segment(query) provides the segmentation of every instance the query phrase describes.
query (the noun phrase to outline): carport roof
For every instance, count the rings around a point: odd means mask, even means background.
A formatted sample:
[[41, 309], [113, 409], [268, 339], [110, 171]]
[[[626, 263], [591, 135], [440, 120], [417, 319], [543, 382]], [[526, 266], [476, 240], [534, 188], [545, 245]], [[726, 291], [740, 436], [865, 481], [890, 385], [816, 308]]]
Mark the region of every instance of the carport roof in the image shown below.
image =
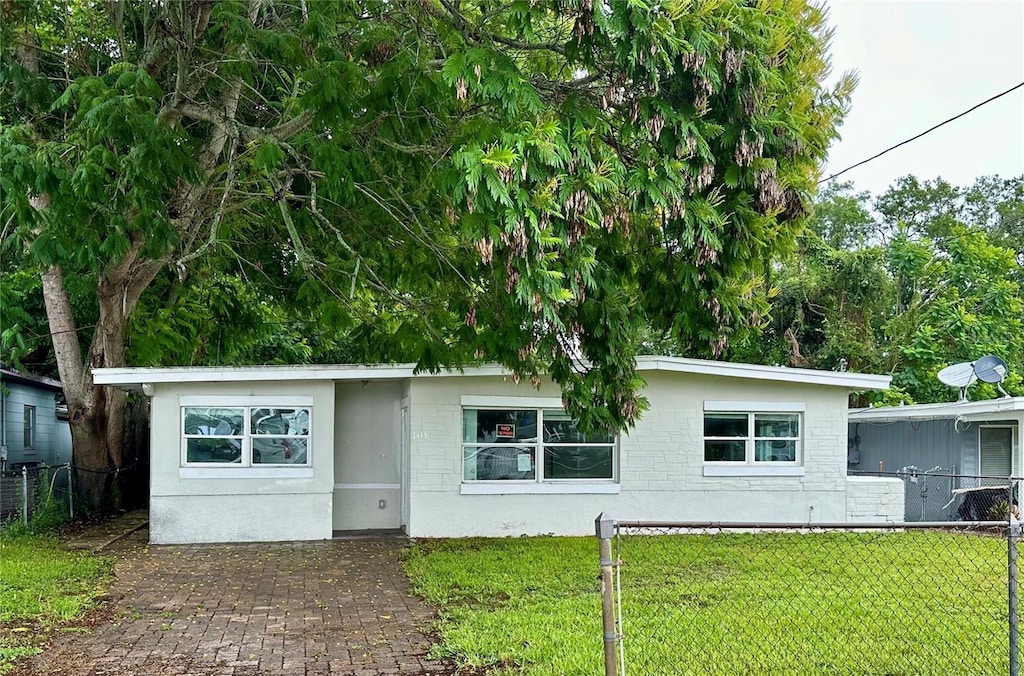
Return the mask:
[[1024, 397], [1002, 397], [1004, 398], [986, 400], [925, 404], [856, 409], [851, 410], [848, 417], [850, 422], [885, 422], [934, 420], [958, 418], [980, 420], [997, 418], [1001, 416], [1013, 418], [1024, 414]]
[[[511, 376], [510, 372], [502, 366], [492, 364], [438, 372], [418, 371], [414, 364], [353, 364], [347, 365], [290, 365], [227, 367], [172, 367], [158, 368], [138, 367], [93, 369], [94, 383], [136, 390], [141, 389], [144, 384], [199, 382], [203, 383], [312, 380], [401, 380], [411, 378], [474, 376]], [[853, 391], [888, 388], [891, 380], [889, 376], [792, 368], [672, 357], [642, 356], [637, 358], [637, 369], [642, 372], [658, 371], [839, 387]]]

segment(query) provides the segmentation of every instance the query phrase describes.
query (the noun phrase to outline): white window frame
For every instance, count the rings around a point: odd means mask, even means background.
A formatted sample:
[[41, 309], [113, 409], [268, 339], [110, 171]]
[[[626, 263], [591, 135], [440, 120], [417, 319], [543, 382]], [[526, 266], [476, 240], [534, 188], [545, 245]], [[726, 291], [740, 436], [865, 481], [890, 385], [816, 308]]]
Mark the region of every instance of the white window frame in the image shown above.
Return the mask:
[[37, 425], [38, 419], [36, 406], [25, 404], [23, 409], [24, 423], [24, 435], [23, 439], [24, 445], [24, 449], [29, 450], [35, 449], [37, 442]]
[[[511, 397], [480, 395], [464, 395], [461, 399], [461, 406], [459, 414], [459, 441], [461, 481], [461, 493], [470, 495], [491, 494], [562, 493], [590, 493], [619, 494], [620, 436], [615, 434], [611, 443], [546, 444], [550, 446], [566, 445], [611, 448], [612, 478], [572, 478], [556, 479], [544, 477], [543, 413], [545, 409], [565, 410], [561, 398], [545, 397]], [[480, 447], [479, 442], [465, 442], [462, 435], [466, 409], [483, 410], [521, 410], [534, 411], [537, 416], [538, 439], [528, 444], [536, 448], [534, 461], [535, 479], [473, 480], [466, 480], [465, 475], [466, 447]]]
[[[232, 396], [228, 395], [200, 396], [188, 395], [179, 397], [179, 424], [178, 428], [180, 447], [179, 478], [265, 478], [286, 476], [293, 478], [311, 478], [313, 474], [313, 422], [315, 414], [312, 397], [298, 396]], [[306, 440], [306, 462], [302, 464], [261, 464], [252, 462], [252, 443], [254, 436], [251, 430], [251, 410], [259, 408], [301, 408], [309, 411], [310, 427], [308, 435], [298, 435], [293, 438]], [[231, 463], [189, 462], [187, 458], [188, 440], [198, 436], [184, 434], [185, 409], [202, 407], [221, 408], [238, 408], [243, 410], [243, 428], [241, 434], [229, 436], [241, 440], [241, 462]], [[206, 438], [218, 438], [207, 435], [201, 435]]]
[[[701, 419], [701, 452], [704, 476], [805, 476], [804, 457], [804, 445], [806, 405], [802, 402], [705, 401]], [[768, 437], [755, 437], [755, 417], [760, 414], [789, 414], [798, 416], [799, 433], [797, 437], [786, 437], [777, 439], [795, 441], [795, 461], [756, 461], [756, 441], [768, 439]], [[709, 461], [705, 459], [706, 441], [713, 440], [738, 440], [740, 437], [708, 437], [703, 434], [706, 415], [715, 413], [747, 415], [747, 434], [745, 438], [745, 456], [743, 461]]]

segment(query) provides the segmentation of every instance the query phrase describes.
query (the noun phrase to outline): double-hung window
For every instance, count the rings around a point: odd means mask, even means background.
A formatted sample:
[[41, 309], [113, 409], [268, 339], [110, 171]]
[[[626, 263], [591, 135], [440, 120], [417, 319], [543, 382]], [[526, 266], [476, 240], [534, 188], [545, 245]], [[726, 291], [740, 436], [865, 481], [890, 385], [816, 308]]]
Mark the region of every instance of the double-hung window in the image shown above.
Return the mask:
[[580, 430], [574, 420], [560, 408], [546, 407], [474, 407], [463, 407], [463, 428], [462, 441], [464, 482], [534, 482], [614, 481], [616, 474], [616, 444], [614, 436], [604, 433], [586, 433]]
[[803, 404], [775, 402], [761, 404], [737, 402], [706, 402], [703, 420], [703, 443], [705, 474], [731, 474], [730, 469], [740, 469], [742, 473], [756, 473], [764, 469], [768, 473], [802, 474], [802, 440]]
[[261, 467], [309, 467], [311, 459], [310, 427], [312, 406], [267, 399], [254, 404], [235, 405], [229, 401], [204, 404], [202, 400], [183, 402], [181, 409], [182, 467], [238, 468]]

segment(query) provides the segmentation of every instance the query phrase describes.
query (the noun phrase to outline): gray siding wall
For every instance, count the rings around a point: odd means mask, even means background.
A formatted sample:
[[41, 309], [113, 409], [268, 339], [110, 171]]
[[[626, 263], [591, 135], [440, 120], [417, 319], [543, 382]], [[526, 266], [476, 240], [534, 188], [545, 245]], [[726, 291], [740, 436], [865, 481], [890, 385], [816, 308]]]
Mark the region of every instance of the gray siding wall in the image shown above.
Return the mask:
[[[3, 382], [6, 391], [3, 396], [3, 430], [6, 444], [8, 451], [7, 465], [26, 463], [40, 463], [55, 464], [59, 462], [57, 449], [59, 445], [56, 414], [56, 394], [51, 391], [32, 388], [19, 383]], [[24, 444], [24, 408], [27, 404], [36, 407], [36, 433], [35, 442], [32, 448], [26, 448]]]
[[858, 448], [856, 440], [859, 436], [860, 463], [850, 463], [850, 469], [861, 472], [878, 472], [880, 461], [884, 472], [894, 472], [911, 465], [923, 470], [928, 470], [936, 466], [962, 473], [967, 471], [964, 464], [965, 445], [974, 447], [972, 470], [977, 468], [976, 430], [972, 429], [965, 433], [956, 433], [953, 419], [921, 422], [871, 423], [851, 423], [849, 435], [854, 449]]
[[[953, 489], [974, 486], [980, 481], [971, 477], [979, 474], [979, 429], [985, 425], [1000, 424], [1017, 425], [1015, 421], [982, 421], [961, 422], [959, 427], [952, 418], [932, 421], [881, 423], [851, 422], [849, 428], [851, 450], [859, 450], [860, 462], [848, 464], [850, 473], [878, 473], [880, 465], [885, 473], [897, 472], [911, 466], [925, 473], [934, 468], [942, 468], [934, 474], [954, 474], [960, 477], [905, 475], [905, 518], [909, 521], [929, 521], [946, 520], [954, 517], [957, 502], [950, 503]], [[1019, 450], [1015, 448], [1013, 457], [1018, 458]], [[1015, 458], [1014, 467], [1019, 466]]]
[[857, 472], [877, 472], [881, 461], [885, 472], [895, 472], [907, 466], [914, 466], [922, 470], [928, 470], [938, 466], [956, 474], [973, 475], [979, 473], [978, 454], [979, 428], [986, 425], [1017, 425], [1013, 420], [974, 421], [961, 424], [958, 431], [952, 418], [934, 421], [882, 423], [851, 422], [849, 432], [852, 447], [860, 450], [860, 463], [849, 463], [849, 470]]

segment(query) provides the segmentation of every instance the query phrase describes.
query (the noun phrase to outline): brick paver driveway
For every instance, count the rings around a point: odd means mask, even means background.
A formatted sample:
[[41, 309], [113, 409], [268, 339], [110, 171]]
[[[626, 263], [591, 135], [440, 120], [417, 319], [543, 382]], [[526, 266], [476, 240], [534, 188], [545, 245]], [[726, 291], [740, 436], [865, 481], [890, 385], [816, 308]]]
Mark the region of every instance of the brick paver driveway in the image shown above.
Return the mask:
[[113, 615], [89, 633], [63, 635], [44, 653], [22, 665], [19, 674], [119, 674], [255, 676], [265, 674], [451, 674], [451, 666], [425, 658], [430, 641], [420, 632], [432, 617], [432, 610], [408, 595], [408, 585], [398, 563], [403, 541], [398, 539], [360, 539], [307, 543], [146, 547], [147, 532], [143, 530], [115, 545], [114, 553], [120, 556], [113, 588]]

